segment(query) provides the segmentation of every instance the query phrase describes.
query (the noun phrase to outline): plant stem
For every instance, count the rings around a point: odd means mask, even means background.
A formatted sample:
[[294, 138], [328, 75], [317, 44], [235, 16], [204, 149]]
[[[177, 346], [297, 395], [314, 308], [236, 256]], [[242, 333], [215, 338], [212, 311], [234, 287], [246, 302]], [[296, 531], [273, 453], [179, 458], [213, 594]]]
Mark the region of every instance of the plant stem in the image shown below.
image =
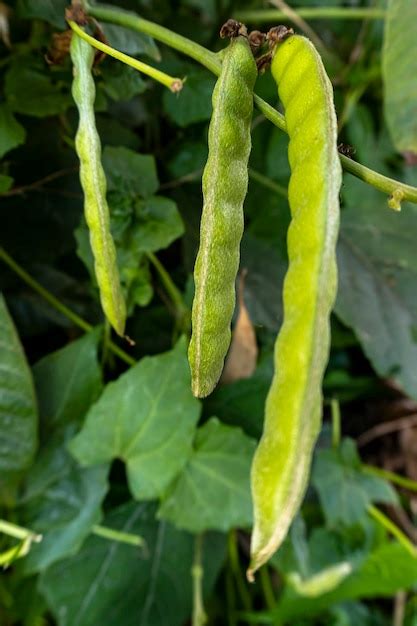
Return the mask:
[[[131, 12], [86, 3], [89, 14], [99, 20], [116, 24], [147, 34], [161, 42], [192, 58], [218, 76], [220, 72], [221, 63], [217, 55], [200, 45], [157, 24], [139, 17]], [[417, 188], [405, 184], [385, 176], [366, 167], [343, 155], [339, 155], [343, 168], [365, 182], [385, 193], [390, 195], [397, 191], [403, 191], [403, 200], [412, 202], [417, 204]], [[255, 93], [254, 98], [255, 104], [265, 117], [280, 129], [286, 132], [286, 126], [284, 116], [277, 111]]]
[[377, 467], [369, 465], [362, 465], [362, 470], [367, 474], [379, 477], [391, 482], [411, 491], [417, 492], [417, 482], [413, 480], [390, 471]]
[[[85, 332], [91, 331], [94, 327], [68, 308], [25, 271], [4, 249], [0, 247], [0, 259], [10, 267], [23, 281], [43, 298], [56, 310]], [[112, 341], [108, 341], [108, 348], [123, 361], [132, 366], [137, 362]]]
[[192, 568], [193, 592], [193, 603], [192, 626], [204, 626], [207, 622], [207, 616], [204, 609], [203, 599], [202, 582], [204, 573], [202, 561], [203, 549], [203, 534], [201, 533], [196, 535], [194, 547], [194, 560]]
[[226, 598], [227, 606], [228, 626], [237, 626], [236, 603], [236, 597], [234, 585], [233, 575], [232, 571], [229, 566], [226, 571]]
[[177, 319], [183, 319], [188, 312], [188, 309], [183, 300], [181, 293], [172, 280], [170, 276], [155, 254], [150, 252], [146, 255], [156, 270], [175, 308]]
[[110, 540], [122, 543], [125, 543], [133, 546], [140, 547], [145, 544], [144, 539], [138, 535], [123, 532], [107, 527], [99, 525], [95, 525], [92, 529], [92, 533], [97, 536]]
[[28, 529], [0, 519], [0, 532], [17, 539], [24, 540], [29, 538], [34, 542], [38, 543], [42, 540], [42, 536]]
[[285, 187], [280, 185], [274, 181], [270, 178], [250, 167], [248, 171], [250, 178], [266, 188], [267, 188], [281, 196], [287, 199], [288, 195], [288, 191]]
[[[319, 19], [336, 19], [351, 20], [374, 19], [384, 19], [386, 14], [384, 9], [368, 7], [370, 8], [364, 8], [322, 7], [313, 7], [311, 8], [302, 7], [293, 9], [299, 17], [312, 20]], [[288, 21], [289, 17], [284, 11], [273, 9], [267, 9], [263, 10], [247, 10], [237, 11], [233, 16], [238, 20], [245, 22], [267, 23], [270, 22]]]
[[272, 586], [267, 566], [263, 566], [265, 567], [260, 568], [259, 572], [260, 580], [267, 608], [270, 610], [274, 609], [276, 605], [276, 600], [274, 596], [274, 592]]
[[396, 524], [376, 507], [370, 504], [367, 509], [370, 516], [378, 523], [382, 526], [398, 540], [401, 544], [409, 553], [409, 554], [415, 558], [417, 558], [417, 548], [400, 529]]
[[237, 544], [237, 536], [235, 530], [231, 530], [228, 537], [228, 548], [230, 567], [235, 578], [236, 584], [243, 606], [246, 611], [251, 611], [253, 608], [250, 594], [247, 588], [245, 580], [243, 576], [239, 559]]
[[216, 54], [208, 50], [202, 46], [164, 27], [150, 21], [146, 20], [131, 12], [120, 9], [111, 8], [103, 5], [94, 5], [86, 2], [86, 8], [89, 14], [99, 20], [112, 23], [144, 33], [192, 58], [217, 75], [220, 73], [221, 64]]
[[177, 92], [181, 90], [183, 86], [183, 82], [181, 79], [172, 77], [165, 73], [151, 66], [117, 50], [89, 35], [73, 21], [69, 20], [68, 23], [71, 28], [79, 37], [83, 39], [93, 47], [118, 60], [146, 75], [158, 82], [167, 87], [173, 92]]
[[332, 428], [332, 447], [335, 449], [339, 448], [341, 440], [341, 417], [339, 401], [335, 398], [331, 398], [331, 406]]

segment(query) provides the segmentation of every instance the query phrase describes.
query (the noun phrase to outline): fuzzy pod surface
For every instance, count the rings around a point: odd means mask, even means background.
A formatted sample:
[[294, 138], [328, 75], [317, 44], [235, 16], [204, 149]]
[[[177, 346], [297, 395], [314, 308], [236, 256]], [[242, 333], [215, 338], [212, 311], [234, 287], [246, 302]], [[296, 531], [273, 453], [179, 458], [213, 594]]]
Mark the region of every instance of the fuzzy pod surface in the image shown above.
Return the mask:
[[204, 397], [210, 394], [219, 380], [231, 338], [231, 322], [235, 304], [235, 283], [240, 257], [240, 244], [244, 226], [243, 206], [248, 184], [248, 162], [251, 146], [251, 124], [253, 108], [253, 90], [257, 74], [256, 64], [246, 37], [240, 35], [231, 41], [224, 54], [221, 72], [214, 89], [212, 99], [213, 108], [208, 137], [209, 153], [202, 180], [204, 202], [200, 230], [200, 244], [194, 270], [195, 292], [192, 311], [192, 334], [188, 352], [192, 378], [192, 389], [195, 396]]
[[116, 332], [123, 337], [126, 317], [126, 309], [118, 271], [116, 250], [110, 229], [110, 215], [106, 197], [106, 179], [101, 160], [101, 142], [96, 128], [94, 108], [95, 96], [95, 85], [92, 73], [95, 49], [73, 32], [70, 51], [74, 70], [72, 94], [79, 113], [79, 122], [75, 141], [76, 149], [80, 162], [80, 180], [84, 195], [84, 211], [89, 233], [101, 303], [105, 315]]
[[330, 336], [330, 315], [335, 300], [337, 287], [336, 247], [339, 225], [339, 192], [341, 184], [341, 169], [337, 146], [337, 123], [333, 100], [333, 90], [318, 53], [311, 42], [303, 36], [295, 35], [276, 45], [271, 68], [285, 112], [286, 123], [290, 139], [288, 154], [291, 170], [288, 194], [292, 217], [287, 236], [289, 264], [283, 287], [283, 323], [276, 341], [274, 361], [275, 372], [266, 402], [263, 434], [253, 460], [251, 478], [254, 512], [254, 525], [251, 543], [251, 562], [247, 573], [249, 580], [253, 580], [253, 574], [281, 545], [300, 506], [307, 486], [314, 447], [321, 427], [322, 411], [322, 381], [329, 354]]

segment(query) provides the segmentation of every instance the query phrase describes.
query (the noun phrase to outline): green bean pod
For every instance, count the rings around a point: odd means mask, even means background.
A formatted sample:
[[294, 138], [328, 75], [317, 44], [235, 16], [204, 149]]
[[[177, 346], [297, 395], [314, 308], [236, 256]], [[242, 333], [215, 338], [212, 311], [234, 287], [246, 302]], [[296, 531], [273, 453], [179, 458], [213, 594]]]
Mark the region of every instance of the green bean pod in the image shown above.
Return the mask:
[[95, 100], [95, 85], [92, 73], [92, 67], [94, 59], [94, 49], [73, 32], [71, 46], [71, 57], [74, 68], [74, 75], [72, 94], [79, 112], [79, 124], [75, 140], [76, 150], [80, 160], [80, 180], [84, 195], [84, 210], [90, 236], [90, 243], [94, 258], [95, 270], [103, 311], [115, 331], [123, 337], [126, 317], [126, 309], [118, 272], [116, 250], [110, 229], [110, 215], [106, 197], [106, 180], [101, 161], [101, 145], [95, 122], [94, 104]]
[[341, 169], [337, 146], [337, 123], [333, 100], [333, 90], [317, 51], [308, 39], [294, 35], [275, 47], [271, 68], [285, 111], [285, 117], [290, 140], [288, 153], [291, 171], [288, 193], [292, 219], [288, 231], [288, 249], [289, 265], [283, 288], [284, 319], [275, 346], [275, 372], [266, 403], [264, 431], [253, 461], [251, 478], [254, 509], [254, 525], [251, 547], [251, 562], [247, 575], [252, 581], [254, 572], [269, 559], [286, 537], [289, 527], [301, 504], [307, 486], [314, 446], [321, 427], [322, 407], [322, 380], [328, 359], [330, 339], [330, 315], [337, 289], [336, 246], [339, 224], [339, 191], [341, 183]]
[[192, 377], [192, 389], [195, 396], [204, 398], [211, 392], [219, 380], [231, 338], [231, 321], [235, 305], [235, 282], [239, 264], [241, 239], [243, 232], [243, 206], [248, 184], [248, 172], [247, 167], [251, 146], [250, 132], [253, 106], [253, 90], [257, 74], [256, 64], [246, 37], [238, 36], [231, 40], [223, 58], [221, 74], [215, 86], [212, 99], [213, 109], [208, 138], [209, 154], [202, 180], [204, 202], [200, 230], [200, 245], [194, 269], [195, 293], [192, 311], [192, 335], [189, 348], [189, 359]]

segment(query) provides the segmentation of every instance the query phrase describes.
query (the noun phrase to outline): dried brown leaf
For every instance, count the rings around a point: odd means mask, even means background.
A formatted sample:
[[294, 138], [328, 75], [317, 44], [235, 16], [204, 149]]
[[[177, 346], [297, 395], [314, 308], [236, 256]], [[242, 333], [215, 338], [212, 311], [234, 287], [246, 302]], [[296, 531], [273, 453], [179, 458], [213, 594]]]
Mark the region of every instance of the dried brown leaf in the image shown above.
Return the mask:
[[238, 301], [239, 310], [238, 317], [234, 329], [231, 344], [221, 379], [221, 383], [228, 384], [241, 379], [249, 378], [253, 373], [256, 367], [258, 350], [254, 328], [244, 301], [244, 285], [246, 273], [245, 270], [240, 273]]

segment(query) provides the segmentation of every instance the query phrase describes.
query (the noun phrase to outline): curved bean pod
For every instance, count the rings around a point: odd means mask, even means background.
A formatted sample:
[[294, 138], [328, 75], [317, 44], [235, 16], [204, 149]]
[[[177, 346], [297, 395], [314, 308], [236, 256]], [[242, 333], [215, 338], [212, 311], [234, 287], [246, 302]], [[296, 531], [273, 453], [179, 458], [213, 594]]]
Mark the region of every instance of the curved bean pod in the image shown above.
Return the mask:
[[96, 129], [94, 112], [95, 90], [94, 80], [91, 72], [94, 58], [94, 49], [73, 32], [71, 46], [71, 57], [74, 68], [74, 75], [72, 94], [79, 112], [79, 124], [75, 140], [76, 150], [80, 160], [80, 180], [84, 195], [84, 211], [90, 235], [90, 242], [94, 258], [96, 278], [99, 288], [102, 307], [107, 318], [117, 333], [123, 337], [125, 325], [126, 310], [118, 272], [116, 251], [110, 230], [110, 216], [106, 196], [106, 180], [101, 161], [101, 143]]
[[200, 232], [200, 245], [194, 270], [195, 292], [192, 313], [192, 335], [189, 348], [189, 359], [192, 377], [192, 389], [195, 396], [204, 397], [211, 393], [220, 378], [226, 353], [230, 345], [231, 333], [230, 327], [235, 303], [235, 282], [239, 264], [241, 238], [243, 233], [243, 203], [247, 192], [248, 178], [247, 164], [251, 147], [250, 129], [253, 109], [253, 90], [257, 74], [256, 64], [245, 36], [234, 37], [225, 52], [220, 76], [215, 86], [212, 99], [213, 109], [209, 130], [209, 154], [203, 175], [203, 193], [204, 201]]
[[326, 74], [319, 54], [308, 39], [295, 34], [276, 46], [271, 68], [285, 111], [286, 122], [290, 138], [289, 157], [291, 175], [288, 192], [292, 219], [288, 232], [289, 267], [284, 282], [284, 320], [275, 345], [275, 372], [266, 403], [264, 431], [253, 461], [251, 480], [254, 506], [254, 525], [251, 548], [251, 563], [247, 575], [251, 581], [254, 573], [276, 551], [286, 536], [290, 525], [301, 504], [307, 485], [314, 446], [321, 426], [322, 406], [322, 379], [328, 359], [330, 336], [329, 320], [337, 289], [336, 246], [339, 224], [339, 191], [341, 183], [341, 168], [337, 148], [337, 126], [332, 86]]

